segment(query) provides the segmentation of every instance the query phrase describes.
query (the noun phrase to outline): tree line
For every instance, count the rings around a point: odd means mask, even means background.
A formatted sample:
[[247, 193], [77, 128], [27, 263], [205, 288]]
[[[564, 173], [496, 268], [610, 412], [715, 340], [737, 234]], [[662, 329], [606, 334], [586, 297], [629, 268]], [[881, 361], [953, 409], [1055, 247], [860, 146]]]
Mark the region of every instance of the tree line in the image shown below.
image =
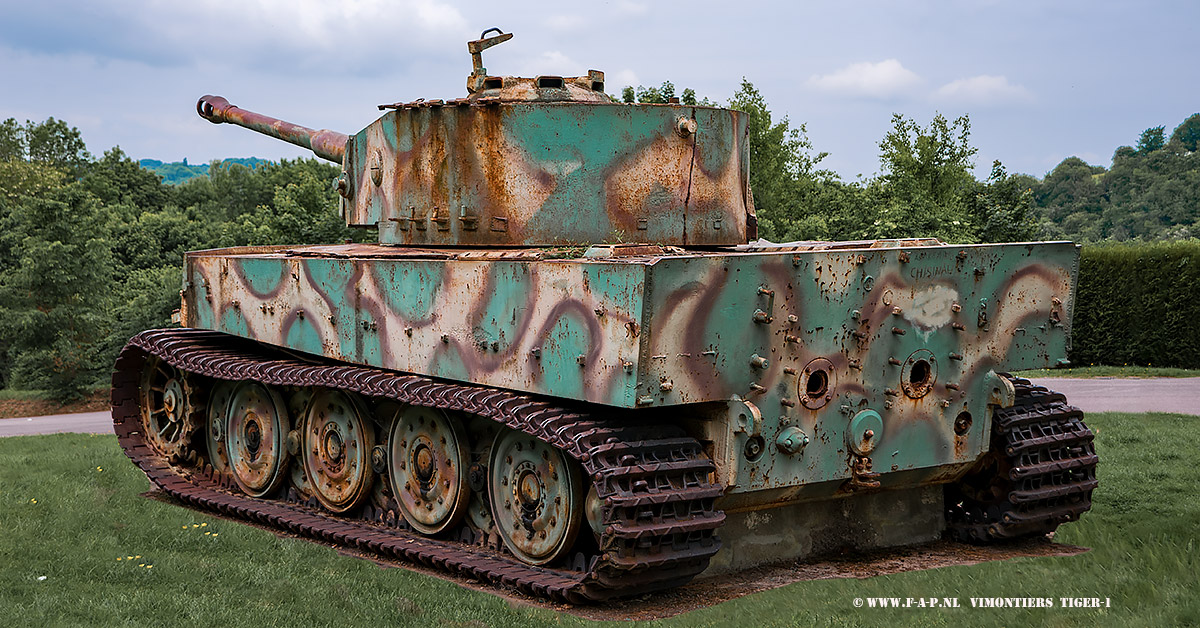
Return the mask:
[[[879, 142], [880, 172], [872, 178], [848, 182], [819, 165], [827, 153], [814, 151], [803, 124], [793, 127], [786, 117], [775, 121], [765, 101], [754, 85], [745, 79], [728, 104], [747, 113], [751, 148], [751, 183], [762, 236], [775, 241], [929, 237], [964, 243], [1064, 239], [1080, 242], [1177, 240], [1200, 237], [1200, 112], [1187, 118], [1168, 136], [1164, 125], [1145, 130], [1134, 145], [1117, 147], [1110, 167], [1092, 166], [1077, 157], [1067, 157], [1043, 178], [1011, 172], [999, 161], [992, 162], [989, 176], [981, 181], [974, 176], [976, 149], [970, 145], [970, 121], [967, 115], [950, 120], [937, 113], [926, 126], [901, 114], [893, 114], [892, 127]], [[620, 98], [626, 102], [664, 103], [675, 97], [675, 87], [669, 80], [658, 87], [625, 87]], [[679, 101], [684, 104], [712, 105], [707, 99], [697, 100], [694, 90], [684, 89]]]
[[[78, 129], [52, 117], [42, 122], [0, 122], [0, 389], [50, 391], [62, 400], [77, 397], [105, 383], [116, 355], [129, 337], [144, 329], [166, 326], [178, 305], [185, 251], [252, 244], [293, 244], [373, 240], [373, 233], [347, 228], [336, 211], [337, 196], [331, 184], [340, 169], [317, 159], [286, 160], [249, 167], [232, 161], [211, 163], [206, 174], [172, 186], [115, 147], [97, 158], [89, 153]], [[1198, 230], [1200, 171], [1195, 155], [1200, 133], [1200, 114], [1190, 117], [1168, 137], [1163, 126], [1147, 130], [1134, 147], [1119, 147], [1109, 169], [1093, 166], [1068, 157], [1042, 180], [1008, 171], [996, 161], [987, 180], [975, 179], [969, 117], [950, 120], [938, 114], [926, 126], [898, 113], [880, 144], [880, 173], [872, 178], [847, 183], [820, 165], [826, 154], [815, 152], [802, 125], [774, 119], [764, 99], [751, 82], [745, 81], [727, 104], [748, 114], [751, 182], [762, 237], [777, 241], [933, 237], [956, 243], [1019, 241], [1061, 236], [1085, 241], [1131, 238], [1187, 238]], [[668, 102], [676, 98], [675, 87], [667, 81], [658, 87], [622, 90], [625, 102]], [[677, 98], [684, 104], [713, 105], [688, 88]]]
[[105, 384], [117, 354], [128, 338], [143, 329], [168, 326], [173, 311], [179, 307], [184, 252], [223, 246], [341, 241], [368, 236], [346, 226], [334, 209], [338, 198], [331, 185], [341, 169], [313, 158], [267, 163], [253, 169], [234, 163], [212, 165], [207, 176], [170, 186], [115, 147], [96, 159], [88, 153], [78, 130], [52, 117], [44, 122], [21, 125], [10, 119], [0, 125], [0, 388], [50, 391], [60, 399], [75, 398]]

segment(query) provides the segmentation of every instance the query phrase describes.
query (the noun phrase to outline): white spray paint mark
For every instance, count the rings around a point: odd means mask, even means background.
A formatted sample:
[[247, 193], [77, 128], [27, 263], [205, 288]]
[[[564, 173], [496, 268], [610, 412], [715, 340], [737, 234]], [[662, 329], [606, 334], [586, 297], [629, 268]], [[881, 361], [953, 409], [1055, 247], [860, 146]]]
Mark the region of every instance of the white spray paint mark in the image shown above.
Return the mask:
[[953, 316], [952, 305], [958, 301], [958, 294], [955, 289], [944, 285], [936, 285], [925, 289], [915, 295], [911, 308], [906, 313], [905, 318], [921, 330], [922, 335], [928, 339], [928, 335], [933, 331], [950, 323]]

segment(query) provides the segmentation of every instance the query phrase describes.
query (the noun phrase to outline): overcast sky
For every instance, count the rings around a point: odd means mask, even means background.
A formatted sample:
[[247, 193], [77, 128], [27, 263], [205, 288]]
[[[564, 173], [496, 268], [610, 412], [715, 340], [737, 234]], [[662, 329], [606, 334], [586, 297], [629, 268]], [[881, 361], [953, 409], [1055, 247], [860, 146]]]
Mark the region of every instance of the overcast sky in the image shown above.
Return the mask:
[[1200, 108], [1200, 3], [1193, 1], [934, 0], [810, 2], [598, 0], [586, 3], [425, 0], [38, 0], [0, 0], [0, 118], [42, 120], [51, 115], [79, 128], [94, 155], [118, 145], [131, 157], [200, 163], [223, 157], [293, 158], [307, 151], [227, 125], [216, 127], [195, 116], [194, 103], [201, 94], [221, 94], [237, 105], [308, 126], [354, 133], [378, 117], [377, 103], [464, 96], [470, 60], [464, 43], [492, 25], [517, 36], [483, 55], [493, 74], [528, 76], [540, 74], [582, 75], [590, 68], [605, 71], [610, 94], [627, 85], [657, 85], [665, 79], [724, 103], [746, 77], [760, 89], [775, 116], [806, 124], [814, 149], [831, 153], [823, 164], [849, 179], [878, 172], [878, 143], [890, 127], [892, 112], [903, 113], [925, 126], [937, 111], [950, 118], [969, 113], [980, 176], [999, 158], [1012, 171], [1042, 176], [1067, 155], [1108, 167], [1115, 147], [1134, 144], [1143, 129], [1164, 124], [1168, 132]]

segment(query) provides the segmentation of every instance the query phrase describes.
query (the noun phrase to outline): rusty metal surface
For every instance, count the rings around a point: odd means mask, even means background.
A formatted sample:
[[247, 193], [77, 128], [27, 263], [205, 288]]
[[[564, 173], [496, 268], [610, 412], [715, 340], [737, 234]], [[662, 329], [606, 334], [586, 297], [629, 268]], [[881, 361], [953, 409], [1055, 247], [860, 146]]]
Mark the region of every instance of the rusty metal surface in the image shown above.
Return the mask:
[[749, 207], [746, 120], [741, 112], [702, 107], [565, 102], [464, 101], [392, 110], [351, 138], [344, 166], [342, 211], [349, 225], [379, 226], [381, 243], [527, 246], [632, 241], [679, 245], [728, 245], [746, 242]]
[[[706, 480], [713, 467], [697, 443], [668, 425], [634, 425], [617, 421], [604, 421], [539, 400], [485, 388], [442, 383], [418, 376], [389, 374], [364, 367], [314, 364], [265, 350], [262, 346], [219, 334], [194, 330], [153, 330], [135, 336], [119, 357], [113, 379], [113, 421], [119, 444], [155, 485], [188, 504], [252, 520], [310, 537], [428, 564], [489, 582], [571, 602], [588, 602], [681, 585], [703, 570], [720, 545], [714, 534], [725, 518], [712, 504], [722, 490]], [[492, 548], [465, 528], [448, 536], [461, 542], [425, 537], [402, 528], [394, 511], [366, 506], [357, 516], [339, 517], [297, 504], [243, 497], [232, 480], [199, 463], [205, 458], [202, 436], [189, 444], [201, 450], [172, 462], [151, 446], [143, 433], [140, 381], [147, 359], [156, 357], [198, 378], [197, 386], [222, 380], [259, 382], [268, 387], [292, 386], [333, 388], [377, 400], [461, 411], [526, 433], [578, 461], [602, 501], [602, 531], [596, 554], [575, 556], [566, 564], [543, 567], [530, 566]]]
[[[971, 246], [923, 245], [904, 248], [867, 242], [855, 249], [762, 251], [683, 251], [666, 247], [597, 247], [559, 259], [552, 250], [428, 249], [358, 245], [202, 252], [188, 255], [184, 325], [215, 330], [342, 361], [610, 406], [643, 409], [711, 404], [695, 435], [713, 444], [719, 479], [736, 493], [777, 492], [752, 498], [755, 503], [828, 497], [843, 481], [879, 472], [883, 488], [953, 481], [987, 448], [991, 411], [1006, 402], [989, 394], [999, 371], [1049, 366], [1066, 357], [1076, 248], [1068, 243]], [[847, 458], [850, 445], [861, 440], [849, 420], [866, 409], [880, 414], [883, 422], [863, 460]], [[960, 430], [959, 417], [974, 418]]]
[[197, 101], [197, 111], [201, 117], [215, 124], [230, 123], [312, 150], [318, 157], [340, 164], [343, 159], [348, 138], [346, 134], [328, 130], [315, 130], [234, 106], [221, 96], [205, 95]]

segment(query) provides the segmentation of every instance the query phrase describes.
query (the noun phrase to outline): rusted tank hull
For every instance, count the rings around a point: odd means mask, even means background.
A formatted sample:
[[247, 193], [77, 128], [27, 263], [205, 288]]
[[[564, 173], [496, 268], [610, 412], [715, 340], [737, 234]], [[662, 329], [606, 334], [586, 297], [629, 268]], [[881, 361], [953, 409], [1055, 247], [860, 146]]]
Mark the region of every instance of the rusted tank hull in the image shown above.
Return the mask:
[[188, 254], [182, 320], [186, 327], [209, 329], [346, 362], [654, 414], [667, 409], [711, 448], [718, 482], [728, 490], [730, 506], [788, 502], [878, 486], [918, 486], [955, 480], [988, 449], [991, 409], [1012, 404], [1012, 392], [997, 372], [1049, 366], [1066, 359], [1077, 250], [1069, 242], [967, 247], [875, 241], [839, 249], [819, 244], [699, 253], [643, 248], [590, 250], [585, 256], [552, 251], [425, 250], [367, 245], [213, 250]]

